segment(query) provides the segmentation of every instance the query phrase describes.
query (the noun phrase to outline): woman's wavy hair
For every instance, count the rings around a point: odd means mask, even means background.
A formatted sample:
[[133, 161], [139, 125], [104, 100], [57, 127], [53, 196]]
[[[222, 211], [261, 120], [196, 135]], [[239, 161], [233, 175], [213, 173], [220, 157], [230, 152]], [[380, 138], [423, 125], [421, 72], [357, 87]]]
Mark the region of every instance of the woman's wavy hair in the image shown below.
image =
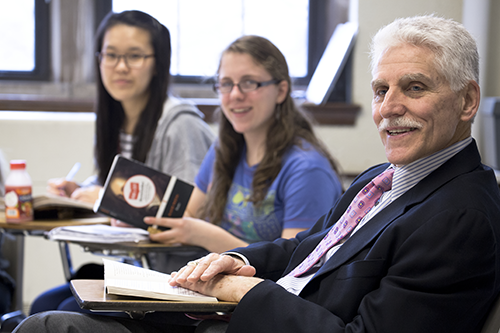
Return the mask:
[[[252, 194], [247, 200], [257, 206], [263, 201], [270, 186], [281, 170], [283, 156], [292, 146], [296, 145], [302, 148], [302, 140], [307, 141], [329, 160], [332, 168], [337, 172], [338, 168], [336, 163], [324, 146], [315, 135], [313, 131], [312, 123], [307, 114], [297, 108], [291, 96], [291, 80], [285, 58], [278, 48], [265, 38], [257, 36], [243, 36], [231, 43], [223, 52], [221, 58], [228, 53], [237, 53], [250, 55], [254, 61], [265, 69], [274, 79], [287, 81], [289, 89], [285, 100], [276, 106], [272, 123], [267, 133], [266, 152], [255, 172], [252, 183]], [[222, 219], [233, 177], [244, 146], [244, 138], [242, 134], [236, 132], [223, 113], [219, 111], [219, 128], [218, 141], [215, 148], [216, 154], [213, 177], [201, 215], [213, 223], [219, 224]]]
[[[132, 10], [118, 13], [109, 12], [101, 23], [97, 31], [94, 45], [96, 54], [100, 53], [105, 33], [113, 26], [122, 24], [143, 29], [149, 32], [152, 46], [154, 50], [155, 66], [154, 75], [149, 85], [150, 96], [147, 105], [141, 114], [133, 133], [135, 140], [131, 158], [144, 162], [151, 147], [158, 121], [160, 119], [169, 88], [170, 76], [171, 46], [169, 30], [154, 18], [144, 12]], [[114, 157], [120, 151], [119, 136], [125, 117], [124, 111], [120, 102], [116, 101], [107, 91], [103, 85], [98, 57], [96, 55], [95, 68], [97, 80], [97, 94], [95, 106], [96, 118], [96, 132], [95, 155], [99, 181], [103, 184], [106, 178]]]

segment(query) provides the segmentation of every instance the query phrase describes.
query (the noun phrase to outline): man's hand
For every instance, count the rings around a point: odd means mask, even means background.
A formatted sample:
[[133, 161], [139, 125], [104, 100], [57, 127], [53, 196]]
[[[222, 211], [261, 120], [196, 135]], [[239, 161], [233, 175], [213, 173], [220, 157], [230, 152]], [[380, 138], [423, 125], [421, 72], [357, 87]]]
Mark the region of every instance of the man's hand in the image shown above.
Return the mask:
[[187, 283], [193, 284], [199, 281], [204, 282], [209, 281], [219, 274], [234, 275], [250, 277], [254, 276], [256, 271], [254, 267], [247, 265], [241, 260], [231, 256], [225, 255], [220, 255], [216, 253], [212, 253], [204, 257], [189, 263], [178, 271], [172, 273], [170, 283], [172, 286], [179, 285], [183, 285]]
[[204, 294], [216, 297], [221, 300], [239, 302], [242, 297], [251, 289], [263, 280], [258, 278], [253, 277], [256, 271], [254, 267], [247, 265], [241, 260], [228, 255], [221, 255], [212, 253], [207, 256], [191, 262], [178, 271], [171, 274], [170, 286], [181, 286], [188, 289], [200, 292]]
[[232, 302], [239, 302], [246, 294], [249, 291], [258, 284], [264, 280], [254, 277], [218, 274], [213, 278], [206, 282], [199, 280], [193, 283], [188, 281], [179, 285], [185, 288], [199, 292], [203, 294], [213, 296], [220, 300]]

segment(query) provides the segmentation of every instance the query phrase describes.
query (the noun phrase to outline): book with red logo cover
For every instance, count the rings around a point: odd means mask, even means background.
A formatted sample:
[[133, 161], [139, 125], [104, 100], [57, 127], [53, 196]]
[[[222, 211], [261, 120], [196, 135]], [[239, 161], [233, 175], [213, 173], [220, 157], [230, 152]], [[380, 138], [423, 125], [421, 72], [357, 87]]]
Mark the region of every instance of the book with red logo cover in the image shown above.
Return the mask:
[[142, 163], [122, 156], [118, 153], [115, 157], [100, 195], [94, 206], [94, 211], [144, 229], [150, 227], [143, 222], [144, 216], [169, 217], [178, 218], [183, 216], [194, 186], [185, 182], [172, 175], [168, 175], [149, 167]]

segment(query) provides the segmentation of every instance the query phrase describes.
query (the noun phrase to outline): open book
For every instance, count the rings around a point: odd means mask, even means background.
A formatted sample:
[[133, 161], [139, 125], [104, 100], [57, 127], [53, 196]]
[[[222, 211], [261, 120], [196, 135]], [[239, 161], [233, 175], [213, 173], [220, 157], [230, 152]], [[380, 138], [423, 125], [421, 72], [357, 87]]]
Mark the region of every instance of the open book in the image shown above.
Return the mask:
[[180, 287], [173, 287], [169, 285], [170, 275], [147, 269], [106, 259], [103, 259], [104, 265], [104, 277], [105, 291], [109, 294], [150, 298], [174, 301], [181, 301], [203, 303], [218, 302], [217, 298], [205, 295]]
[[99, 212], [140, 228], [146, 229], [150, 227], [142, 221], [147, 216], [166, 217], [182, 217], [194, 187], [188, 183], [149, 167], [144, 164], [134, 160], [128, 159], [119, 154], [115, 157], [100, 195], [94, 206], [94, 211]]
[[67, 219], [85, 217], [93, 217], [97, 215], [93, 211], [93, 204], [65, 197], [49, 194], [45, 194], [41, 195], [33, 196], [33, 206], [35, 217], [35, 219]]

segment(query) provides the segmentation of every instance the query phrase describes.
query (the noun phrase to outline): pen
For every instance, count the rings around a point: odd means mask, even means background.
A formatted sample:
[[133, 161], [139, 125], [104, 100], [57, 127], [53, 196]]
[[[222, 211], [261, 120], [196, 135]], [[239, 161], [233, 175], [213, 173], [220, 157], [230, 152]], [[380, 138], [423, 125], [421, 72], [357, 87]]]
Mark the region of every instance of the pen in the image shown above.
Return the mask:
[[[156, 216], [156, 218], [160, 218], [162, 217], [167, 205], [169, 199], [177, 180], [177, 176], [172, 176], [170, 179], [158, 210]], [[156, 233], [162, 231], [160, 230], [159, 230], [157, 225], [152, 225], [146, 230], [151, 233]]]
[[65, 180], [67, 181], [71, 181], [74, 177], [80, 168], [81, 165], [80, 162], [76, 162], [67, 175], [66, 174]]

